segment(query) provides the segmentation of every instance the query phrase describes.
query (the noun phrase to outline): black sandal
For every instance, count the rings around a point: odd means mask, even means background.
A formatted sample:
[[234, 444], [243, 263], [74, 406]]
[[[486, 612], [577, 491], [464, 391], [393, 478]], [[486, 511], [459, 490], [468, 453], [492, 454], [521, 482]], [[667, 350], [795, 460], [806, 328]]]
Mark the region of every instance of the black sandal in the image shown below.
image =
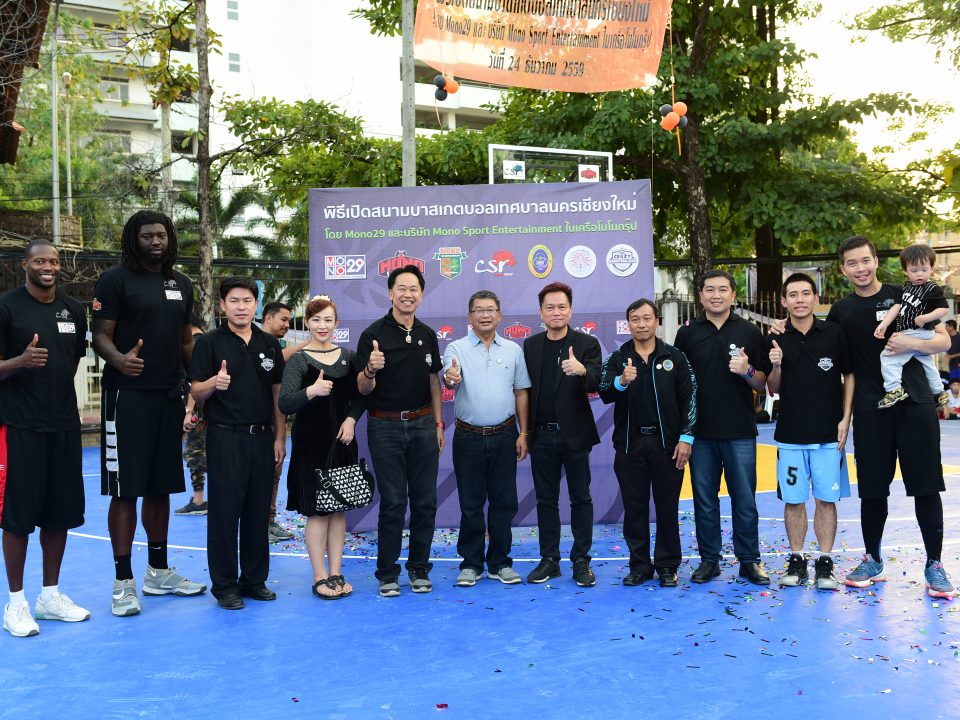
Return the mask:
[[338, 585], [334, 578], [330, 577], [320, 580], [319, 580], [313, 584], [313, 593], [322, 600], [333, 600], [340, 599], [343, 595], [339, 593], [330, 595], [323, 594], [319, 592], [319, 586], [323, 585], [327, 588], [334, 591], [338, 590]]
[[338, 597], [347, 597], [353, 594], [353, 590], [348, 591], [344, 592], [346, 582], [344, 576], [340, 575], [330, 576], [329, 580], [333, 581], [340, 590], [340, 593]]

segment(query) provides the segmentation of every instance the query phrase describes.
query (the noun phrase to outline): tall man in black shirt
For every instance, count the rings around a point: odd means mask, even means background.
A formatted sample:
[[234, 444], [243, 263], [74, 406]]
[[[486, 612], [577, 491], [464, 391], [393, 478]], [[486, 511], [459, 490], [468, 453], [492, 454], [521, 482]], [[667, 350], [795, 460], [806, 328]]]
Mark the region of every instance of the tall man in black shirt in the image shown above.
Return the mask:
[[10, 596], [3, 615], [3, 628], [16, 637], [36, 635], [39, 631], [23, 592], [23, 576], [29, 536], [39, 526], [43, 561], [43, 583], [35, 608], [36, 618], [74, 622], [86, 620], [91, 614], [58, 590], [59, 574], [69, 530], [84, 523], [84, 490], [81, 466], [80, 422], [73, 379], [86, 347], [86, 317], [82, 306], [57, 288], [60, 267], [58, 251], [45, 239], [28, 243], [21, 264], [26, 276], [26, 284], [0, 296], [0, 439], [0, 525], [3, 531], [3, 551]]
[[562, 283], [550, 283], [538, 293], [541, 318], [547, 330], [526, 339], [523, 348], [528, 371], [532, 384], [530, 392], [531, 433], [529, 449], [537, 506], [541, 561], [527, 577], [528, 582], [541, 583], [560, 575], [560, 532], [559, 497], [561, 474], [565, 469], [571, 508], [571, 527], [574, 538], [571, 554], [574, 581], [581, 587], [593, 586], [597, 580], [589, 564], [592, 544], [593, 507], [590, 491], [590, 451], [600, 440], [587, 394], [598, 390], [602, 361], [600, 345], [596, 338], [571, 329], [569, 325], [573, 313], [572, 288]]
[[902, 380], [909, 399], [885, 410], [878, 410], [877, 405], [884, 392], [879, 355], [884, 348], [892, 353], [910, 351], [931, 354], [948, 350], [950, 340], [942, 325], [937, 325], [933, 339], [918, 339], [896, 332], [884, 341], [873, 336], [876, 325], [896, 301], [900, 288], [876, 280], [878, 261], [874, 245], [865, 237], [853, 236], [842, 242], [839, 251], [842, 272], [855, 291], [833, 305], [827, 319], [841, 325], [846, 332], [856, 381], [853, 409], [855, 457], [857, 462], [858, 490], [861, 501], [861, 523], [866, 553], [862, 562], [844, 578], [847, 585], [861, 588], [887, 579], [881, 553], [881, 541], [888, 510], [888, 498], [898, 458], [907, 495], [914, 497], [916, 515], [927, 556], [925, 578], [928, 595], [935, 597], [951, 597], [956, 593], [941, 562], [943, 538], [943, 509], [939, 493], [945, 491], [940, 452], [940, 436], [936, 404], [920, 364], [914, 359], [903, 366]]
[[[277, 403], [285, 363], [278, 340], [252, 323], [257, 305], [258, 286], [251, 279], [235, 277], [224, 279], [220, 285], [220, 305], [227, 322], [197, 340], [190, 366], [191, 394], [195, 400], [204, 402], [207, 428], [208, 503], [208, 561], [213, 594], [222, 608], [236, 610], [244, 607], [242, 596], [263, 601], [275, 600], [276, 594], [265, 585], [269, 570], [268, 520], [265, 510], [270, 500], [274, 473], [285, 457], [286, 425]], [[237, 542], [238, 524], [240, 571], [237, 567]]]
[[699, 279], [700, 298], [704, 309], [701, 315], [678, 330], [674, 345], [689, 358], [697, 379], [698, 391], [697, 437], [690, 459], [697, 539], [701, 563], [691, 576], [692, 582], [708, 582], [719, 575], [722, 553], [719, 494], [721, 473], [725, 479], [732, 506], [734, 549], [740, 564], [739, 575], [753, 584], [768, 585], [769, 578], [760, 561], [756, 491], [756, 427], [753, 391], [764, 386], [769, 362], [762, 335], [756, 326], [732, 313], [736, 289], [734, 278], [723, 270], [710, 270]]
[[183, 422], [182, 369], [189, 361], [193, 343], [190, 325], [194, 292], [189, 278], [174, 269], [178, 249], [177, 236], [170, 218], [160, 213], [140, 210], [127, 221], [121, 237], [121, 264], [103, 274], [95, 287], [92, 330], [94, 349], [106, 363], [102, 379], [101, 425], [101, 493], [112, 497], [107, 519], [114, 557], [116, 576], [113, 589], [112, 612], [118, 616], [131, 616], [141, 612], [131, 566], [131, 549], [137, 521], [137, 499], [142, 497], [142, 521], [148, 540], [148, 565], [143, 586], [145, 595], [198, 595], [207, 587], [178, 575], [167, 563], [167, 543], [170, 508], [169, 495], [185, 491], [182, 458], [182, 426]]
[[784, 502], [784, 520], [791, 551], [787, 567], [780, 579], [781, 586], [805, 585], [809, 576], [803, 549], [808, 524], [806, 504], [812, 486], [815, 503], [814, 528], [821, 554], [815, 565], [815, 584], [818, 590], [835, 590], [839, 588], [831, 555], [837, 527], [836, 502], [850, 495], [845, 448], [852, 412], [854, 381], [844, 330], [837, 324], [816, 319], [813, 312], [818, 300], [815, 282], [804, 273], [794, 273], [784, 281], [781, 301], [789, 315], [784, 333], [768, 337], [771, 370], [767, 379], [769, 390], [780, 395], [778, 419], [774, 437], [778, 447], [777, 464], [778, 494]]
[[381, 597], [393, 597], [400, 594], [398, 578], [403, 525], [409, 497], [410, 513], [409, 557], [406, 565], [410, 587], [416, 594], [432, 591], [430, 553], [434, 531], [437, 501], [436, 486], [440, 453], [444, 445], [444, 425], [441, 413], [441, 393], [438, 374], [442, 367], [436, 332], [416, 318], [415, 313], [422, 302], [425, 283], [422, 273], [415, 265], [407, 265], [390, 272], [387, 282], [391, 311], [364, 330], [358, 343], [356, 363], [363, 368], [357, 377], [359, 392], [367, 397], [368, 425], [368, 443], [379, 488], [378, 555], [376, 575]]

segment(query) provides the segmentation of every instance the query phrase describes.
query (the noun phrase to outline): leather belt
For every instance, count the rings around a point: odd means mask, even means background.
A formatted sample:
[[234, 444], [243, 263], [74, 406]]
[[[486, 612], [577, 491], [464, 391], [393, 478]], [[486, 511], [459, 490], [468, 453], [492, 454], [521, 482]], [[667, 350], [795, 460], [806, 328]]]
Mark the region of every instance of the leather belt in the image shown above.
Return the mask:
[[559, 423], [552, 422], [554, 423], [538, 423], [538, 429], [544, 429], [548, 430], [559, 431]]
[[469, 432], [487, 436], [498, 433], [515, 426], [516, 422], [515, 416], [512, 416], [496, 426], [476, 426], [457, 419], [456, 422], [456, 428]]
[[390, 420], [413, 420], [427, 415], [432, 413], [432, 408], [428, 405], [415, 410], [394, 411], [372, 410], [368, 410], [368, 415], [376, 418]]
[[239, 424], [227, 424], [209, 423], [209, 425], [217, 428], [224, 429], [251, 435], [256, 435], [272, 429], [272, 425], [264, 424], [253, 424], [249, 425]]
[[641, 435], [652, 435], [656, 434], [660, 427], [653, 425], [655, 426], [640, 426], [638, 429]]

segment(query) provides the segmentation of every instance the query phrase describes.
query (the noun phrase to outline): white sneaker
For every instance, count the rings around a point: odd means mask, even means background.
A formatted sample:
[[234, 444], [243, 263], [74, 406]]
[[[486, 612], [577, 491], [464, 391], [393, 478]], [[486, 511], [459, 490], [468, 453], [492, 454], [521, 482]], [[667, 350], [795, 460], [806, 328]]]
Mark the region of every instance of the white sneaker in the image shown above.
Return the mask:
[[115, 580], [113, 585], [112, 600], [112, 615], [121, 617], [139, 614], [141, 610], [140, 602], [137, 595], [135, 582], [133, 579]]
[[32, 616], [27, 601], [16, 605], [6, 604], [4, 609], [3, 618], [3, 629], [6, 630], [16, 637], [25, 637], [39, 635], [39, 627]]
[[45, 603], [38, 596], [35, 606], [35, 615], [37, 620], [58, 620], [68, 622], [80, 622], [90, 619], [90, 611], [76, 605], [66, 594], [58, 593]]

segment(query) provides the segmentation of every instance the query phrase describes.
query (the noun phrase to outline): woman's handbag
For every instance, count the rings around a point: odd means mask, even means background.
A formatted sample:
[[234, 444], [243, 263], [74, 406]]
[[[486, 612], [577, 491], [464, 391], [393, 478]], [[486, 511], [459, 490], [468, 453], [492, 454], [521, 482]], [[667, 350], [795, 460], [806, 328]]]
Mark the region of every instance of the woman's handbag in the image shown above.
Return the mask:
[[374, 489], [374, 476], [367, 470], [365, 459], [359, 459], [352, 464], [339, 467], [329, 467], [325, 469], [315, 469], [316, 485], [316, 510], [321, 513], [341, 512], [366, 506], [372, 501]]

